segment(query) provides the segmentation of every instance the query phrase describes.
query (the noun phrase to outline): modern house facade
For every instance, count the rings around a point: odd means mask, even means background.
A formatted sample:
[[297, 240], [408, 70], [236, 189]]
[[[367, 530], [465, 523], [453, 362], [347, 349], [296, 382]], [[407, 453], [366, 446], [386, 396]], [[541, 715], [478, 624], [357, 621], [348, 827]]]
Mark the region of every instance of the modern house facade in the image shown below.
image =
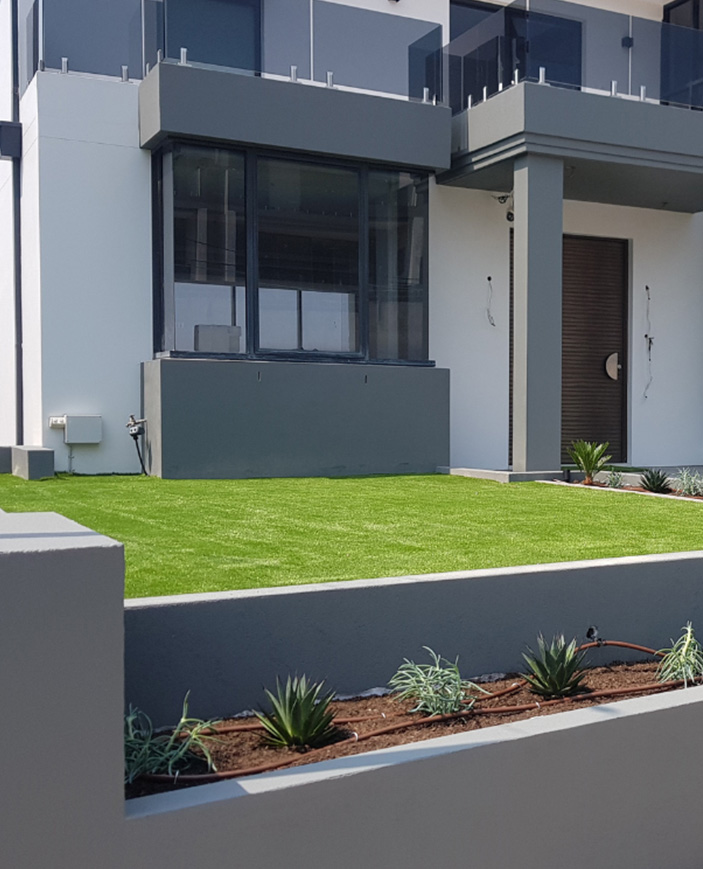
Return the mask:
[[226, 477], [425, 472], [445, 466], [538, 472], [558, 469], [572, 439], [609, 440], [615, 461], [636, 465], [703, 464], [703, 404], [697, 399], [703, 364], [703, 121], [703, 45], [698, 0], [623, 0], [585, 5], [559, 0], [498, 4], [442, 0], [0, 0], [0, 442], [53, 448], [58, 469], [85, 473], [132, 472], [140, 467], [125, 425], [130, 414], [144, 421], [143, 447], [149, 472], [166, 477]]

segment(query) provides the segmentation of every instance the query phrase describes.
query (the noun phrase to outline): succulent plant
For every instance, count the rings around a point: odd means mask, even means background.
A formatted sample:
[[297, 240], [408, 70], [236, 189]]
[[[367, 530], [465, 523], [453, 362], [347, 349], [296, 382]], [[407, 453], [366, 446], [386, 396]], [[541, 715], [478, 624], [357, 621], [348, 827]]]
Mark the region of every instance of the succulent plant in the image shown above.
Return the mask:
[[341, 731], [333, 724], [334, 713], [329, 708], [334, 692], [322, 695], [324, 682], [309, 682], [306, 675], [291, 677], [289, 675], [284, 686], [276, 679], [276, 693], [264, 689], [272, 707], [272, 712], [254, 712], [266, 731], [265, 740], [272, 745], [279, 746], [316, 748], [327, 744], [335, 739]]
[[608, 488], [614, 488], [616, 489], [623, 488], [624, 484], [624, 476], [622, 472], [616, 469], [611, 469], [608, 475], [607, 484]]
[[679, 470], [678, 474], [672, 481], [672, 486], [677, 493], [688, 496], [698, 496], [703, 495], [703, 476], [697, 472], [685, 467]]
[[659, 469], [649, 468], [640, 476], [640, 485], [646, 490], [655, 493], [665, 493], [670, 491], [671, 485], [671, 481], [665, 472]]
[[215, 721], [207, 721], [188, 717], [189, 691], [185, 696], [180, 720], [172, 731], [155, 733], [149, 716], [131, 705], [124, 721], [125, 783], [131, 783], [141, 776], [151, 774], [164, 774], [176, 776], [195, 760], [204, 760], [211, 771], [216, 769], [208, 745], [214, 735]]
[[703, 649], [700, 644], [695, 638], [691, 622], [688, 622], [683, 629], [684, 633], [675, 643], [672, 639], [672, 648], [659, 650], [663, 657], [657, 671], [657, 679], [662, 682], [667, 681], [683, 680], [686, 688], [689, 683], [694, 683], [703, 679]]
[[541, 634], [537, 637], [538, 653], [528, 647], [527, 653], [522, 654], [532, 674], [523, 675], [533, 692], [547, 698], [557, 698], [569, 696], [581, 690], [584, 677], [583, 666], [586, 652], [578, 653], [575, 639], [567, 644], [563, 635], [554, 636], [549, 646], [546, 642]]
[[475, 698], [471, 696], [474, 692], [489, 693], [472, 682], [462, 679], [458, 665], [458, 657], [453, 663], [437, 654], [429, 647], [424, 646], [433, 661], [429, 664], [418, 664], [406, 658], [388, 684], [398, 695], [399, 699], [410, 699], [418, 702], [412, 712], [425, 712], [431, 715], [450, 714], [469, 707]]

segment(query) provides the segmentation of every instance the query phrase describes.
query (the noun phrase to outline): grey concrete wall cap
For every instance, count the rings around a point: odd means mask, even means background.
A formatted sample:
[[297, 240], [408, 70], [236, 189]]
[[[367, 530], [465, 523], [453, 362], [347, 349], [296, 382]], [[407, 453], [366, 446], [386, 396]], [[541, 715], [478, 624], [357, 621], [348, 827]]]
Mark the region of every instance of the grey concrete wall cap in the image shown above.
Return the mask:
[[475, 580], [501, 576], [518, 577], [538, 574], [562, 572], [596, 571], [603, 567], [617, 567], [626, 565], [643, 566], [661, 563], [703, 560], [703, 550], [672, 553], [587, 560], [439, 573], [421, 574], [371, 579], [347, 580], [338, 582], [229, 591], [129, 599], [125, 601], [125, 608], [131, 610], [183, 607], [194, 604], [207, 604], [219, 601], [311, 594], [333, 594], [353, 589], [376, 588], [398, 585], [415, 585], [448, 581]]

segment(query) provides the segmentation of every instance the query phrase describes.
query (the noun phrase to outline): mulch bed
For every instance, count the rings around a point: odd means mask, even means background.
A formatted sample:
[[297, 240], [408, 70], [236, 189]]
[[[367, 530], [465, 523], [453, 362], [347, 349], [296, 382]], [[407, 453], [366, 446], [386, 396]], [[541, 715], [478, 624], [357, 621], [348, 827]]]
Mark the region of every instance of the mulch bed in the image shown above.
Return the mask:
[[[587, 689], [577, 702], [563, 700], [526, 711], [507, 714], [490, 714], [491, 708], [535, 703], [539, 699], [523, 682], [516, 692], [497, 698], [482, 698], [474, 708], [482, 713], [455, 720], [435, 722], [373, 737], [361, 742], [348, 742], [311, 751], [302, 751], [266, 746], [259, 730], [224, 734], [212, 743], [212, 755], [219, 771], [246, 769], [278, 761], [294, 760], [287, 768], [467, 731], [471, 731], [534, 717], [655, 693], [651, 689], [623, 697], [589, 699], [588, 693], [650, 684], [656, 681], [657, 661], [635, 663], [618, 663], [589, 669], [585, 682]], [[356, 732], [360, 736], [388, 725], [422, 717], [422, 713], [410, 713], [413, 703], [400, 701], [391, 696], [384, 696], [345, 701], [333, 704], [338, 719], [364, 718], [368, 720], [340, 723], [342, 740]], [[126, 788], [127, 799], [193, 785], [184, 783], [177, 785], [138, 781]], [[521, 678], [516, 675], [483, 686], [494, 695], [509, 688]], [[240, 718], [221, 722], [221, 726], [240, 725], [245, 722]], [[187, 773], [205, 773], [204, 762], [199, 769], [194, 766]]]

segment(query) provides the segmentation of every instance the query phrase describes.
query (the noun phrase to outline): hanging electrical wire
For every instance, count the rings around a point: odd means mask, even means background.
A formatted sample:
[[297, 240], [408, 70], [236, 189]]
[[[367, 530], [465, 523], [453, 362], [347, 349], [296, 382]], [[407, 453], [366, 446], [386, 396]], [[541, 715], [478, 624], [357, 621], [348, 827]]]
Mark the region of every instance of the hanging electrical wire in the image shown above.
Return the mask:
[[486, 316], [489, 323], [492, 327], [496, 327], [496, 323], [492, 313], [493, 292], [492, 277], [488, 275], [487, 279], [488, 289], [487, 293]]
[[644, 389], [643, 396], [645, 400], [648, 398], [648, 393], [653, 381], [653, 368], [652, 364], [653, 346], [654, 337], [651, 334], [651, 315], [650, 311], [651, 301], [651, 293], [649, 285], [645, 285], [646, 303], [645, 309], [646, 331], [644, 336], [646, 343], [648, 374], [647, 382]]

